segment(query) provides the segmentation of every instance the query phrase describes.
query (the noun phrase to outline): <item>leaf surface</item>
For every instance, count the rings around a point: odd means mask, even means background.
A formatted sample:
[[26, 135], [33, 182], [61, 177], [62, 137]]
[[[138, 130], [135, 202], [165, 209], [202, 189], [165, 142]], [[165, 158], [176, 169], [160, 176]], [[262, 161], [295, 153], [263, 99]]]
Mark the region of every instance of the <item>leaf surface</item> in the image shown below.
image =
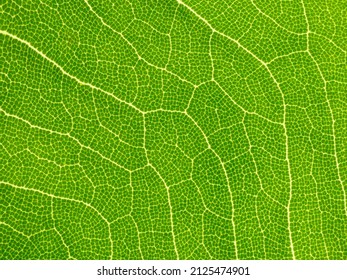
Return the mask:
[[125, 0], [31, 1], [10, 0], [0, 4], [0, 65], [0, 259], [347, 259], [347, 60], [347, 7], [345, 1], [320, 1], [302, 0], [289, 1], [239, 0], [235, 1], [157, 0]]

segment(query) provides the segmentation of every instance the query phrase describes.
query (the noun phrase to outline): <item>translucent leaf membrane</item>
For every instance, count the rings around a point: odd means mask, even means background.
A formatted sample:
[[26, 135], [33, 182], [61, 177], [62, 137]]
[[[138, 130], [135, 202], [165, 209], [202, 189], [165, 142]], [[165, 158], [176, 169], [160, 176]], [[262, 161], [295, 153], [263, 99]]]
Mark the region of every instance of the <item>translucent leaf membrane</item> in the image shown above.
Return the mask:
[[252, 1], [136, 0], [21, 1], [17, 0], [1, 4], [0, 41], [0, 259], [347, 259], [347, 98], [347, 31], [346, 27], [347, 9], [344, 1]]

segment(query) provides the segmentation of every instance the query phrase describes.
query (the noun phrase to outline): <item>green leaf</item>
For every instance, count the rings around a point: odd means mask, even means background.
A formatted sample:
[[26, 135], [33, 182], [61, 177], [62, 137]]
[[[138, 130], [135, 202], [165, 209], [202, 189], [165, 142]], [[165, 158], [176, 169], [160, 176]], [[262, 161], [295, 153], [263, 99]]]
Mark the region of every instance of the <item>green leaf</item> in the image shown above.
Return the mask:
[[31, 1], [12, 0], [1, 3], [0, 34], [0, 259], [347, 259], [347, 36], [347, 7], [345, 1], [327, 1], [205, 0], [125, 0]]

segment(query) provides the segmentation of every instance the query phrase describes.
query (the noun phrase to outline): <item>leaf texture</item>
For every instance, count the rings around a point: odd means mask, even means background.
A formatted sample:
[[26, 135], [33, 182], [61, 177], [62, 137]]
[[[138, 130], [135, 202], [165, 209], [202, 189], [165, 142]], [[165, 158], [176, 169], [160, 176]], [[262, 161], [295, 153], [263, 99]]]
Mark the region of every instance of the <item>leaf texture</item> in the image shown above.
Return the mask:
[[0, 3], [0, 32], [0, 259], [347, 259], [347, 28], [347, 1], [294, 0], [290, 1], [232, 0], [80, 0], [72, 1], [50, 0], [11, 0]]

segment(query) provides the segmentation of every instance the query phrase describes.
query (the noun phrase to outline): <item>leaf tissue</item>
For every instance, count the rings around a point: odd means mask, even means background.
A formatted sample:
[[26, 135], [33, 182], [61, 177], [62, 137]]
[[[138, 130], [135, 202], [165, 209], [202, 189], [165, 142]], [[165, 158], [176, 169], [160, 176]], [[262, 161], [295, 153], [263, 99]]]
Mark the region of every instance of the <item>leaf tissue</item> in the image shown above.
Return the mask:
[[0, 7], [0, 259], [347, 259], [347, 6], [345, 0], [294, 0], [290, 1], [260, 0], [70, 0], [3, 0]]

